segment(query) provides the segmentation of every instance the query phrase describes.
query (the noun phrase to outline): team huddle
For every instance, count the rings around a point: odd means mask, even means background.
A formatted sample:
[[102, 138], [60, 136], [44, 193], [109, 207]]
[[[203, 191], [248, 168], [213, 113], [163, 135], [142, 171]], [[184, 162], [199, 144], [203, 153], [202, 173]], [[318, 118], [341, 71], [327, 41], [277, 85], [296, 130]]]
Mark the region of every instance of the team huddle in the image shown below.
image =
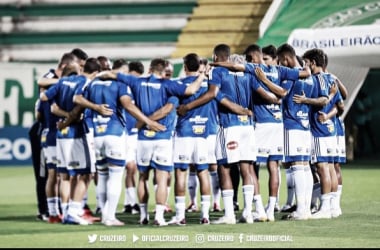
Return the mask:
[[[275, 221], [274, 211], [279, 210], [280, 164], [285, 168], [288, 190], [287, 202], [281, 210], [288, 213], [283, 220], [331, 219], [341, 215], [340, 198], [343, 184], [339, 165], [345, 162], [345, 141], [343, 120], [339, 118], [344, 110], [343, 101], [347, 95], [347, 90], [337, 77], [327, 71], [327, 55], [320, 49], [308, 50], [300, 58], [290, 45], [260, 47], [255, 44], [248, 46], [242, 55], [231, 54], [229, 45], [219, 44], [214, 47], [211, 63], [194, 53], [185, 54], [183, 61], [185, 76], [178, 78], [171, 78], [169, 61], [159, 58], [151, 60], [148, 74], [144, 74], [144, 68], [140, 62], [127, 63], [124, 59], [115, 60], [112, 67], [106, 57], [90, 58], [75, 55], [74, 50], [63, 55], [56, 70], [52, 70], [38, 81], [41, 91], [35, 115], [44, 123], [41, 141], [48, 171], [46, 191], [50, 223], [58, 223], [87, 225], [100, 220], [105, 226], [124, 226], [124, 222], [115, 217], [123, 186], [123, 177], [125, 168], [125, 212], [140, 213], [139, 224], [150, 224], [148, 208], [150, 172], [153, 172], [155, 207], [153, 224], [159, 226], [174, 225], [186, 225], [186, 212], [198, 209], [195, 184], [199, 179], [200, 189], [200, 224], [227, 224]], [[260, 193], [258, 176], [259, 166], [265, 164], [269, 173], [269, 194], [268, 205], [264, 206]], [[95, 217], [85, 211], [88, 186], [93, 178], [96, 185], [97, 211], [102, 218]], [[164, 215], [168, 210], [168, 200], [173, 170], [174, 181], [175, 215], [167, 222]], [[244, 204], [240, 218], [236, 219], [237, 185], [241, 175]], [[224, 215], [216, 220], [210, 221], [209, 211], [220, 211], [220, 195], [224, 205]], [[186, 207], [186, 189], [188, 185], [191, 204]], [[134, 176], [138, 170], [137, 184]]]

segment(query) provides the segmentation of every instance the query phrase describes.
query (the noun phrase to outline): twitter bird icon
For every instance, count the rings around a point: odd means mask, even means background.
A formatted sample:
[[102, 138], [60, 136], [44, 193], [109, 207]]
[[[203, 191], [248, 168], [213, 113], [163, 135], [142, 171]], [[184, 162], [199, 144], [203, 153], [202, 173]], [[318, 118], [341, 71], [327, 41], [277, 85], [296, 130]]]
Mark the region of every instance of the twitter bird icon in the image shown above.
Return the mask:
[[91, 234], [93, 235], [88, 235], [88, 241], [90, 244], [94, 243], [97, 239], [97, 234]]

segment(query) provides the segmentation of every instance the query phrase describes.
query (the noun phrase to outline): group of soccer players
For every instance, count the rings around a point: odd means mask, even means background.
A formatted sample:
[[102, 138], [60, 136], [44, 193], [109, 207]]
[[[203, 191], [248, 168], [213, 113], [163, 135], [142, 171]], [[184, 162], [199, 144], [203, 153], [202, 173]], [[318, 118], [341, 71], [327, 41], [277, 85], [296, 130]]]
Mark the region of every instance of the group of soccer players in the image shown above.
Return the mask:
[[[200, 183], [201, 203], [200, 224], [227, 224], [275, 221], [274, 213], [278, 205], [278, 197], [280, 182], [280, 164], [287, 169], [288, 206], [295, 205], [295, 210], [283, 218], [292, 220], [327, 219], [341, 215], [340, 198], [342, 187], [340, 164], [345, 162], [345, 142], [343, 121], [339, 117], [344, 111], [343, 99], [347, 96], [347, 91], [338, 78], [326, 71], [327, 55], [320, 49], [308, 50], [299, 58], [289, 43], [277, 47], [269, 46], [271, 53], [255, 44], [248, 46], [242, 55], [231, 55], [229, 45], [219, 44], [214, 47], [212, 61], [208, 62], [194, 53], [185, 54], [183, 61], [185, 76], [171, 79], [166, 73], [171, 70], [167, 60], [156, 58], [151, 61], [149, 71], [145, 74], [141, 63], [116, 60], [112, 66], [105, 56], [82, 59], [71, 52], [63, 55], [57, 68], [51, 71], [38, 81], [42, 91], [37, 107], [37, 118], [44, 122], [41, 140], [49, 173], [46, 189], [50, 223], [61, 223], [87, 225], [99, 221], [107, 226], [123, 226], [124, 222], [116, 218], [116, 211], [122, 190], [124, 170], [126, 191], [125, 211], [140, 214], [139, 224], [150, 224], [148, 207], [149, 195], [149, 175], [153, 172], [155, 199], [154, 225], [165, 226], [169, 224], [186, 225], [186, 197], [187, 177], [198, 178]], [[260, 193], [258, 176], [260, 164], [266, 164], [269, 174], [269, 203], [264, 207]], [[101, 219], [86, 212], [86, 200], [88, 187], [92, 178], [96, 186], [97, 211], [101, 214]], [[236, 186], [236, 169], [241, 176], [244, 205], [240, 219], [235, 218]], [[164, 216], [167, 206], [173, 170], [174, 176], [175, 215], [167, 221]], [[220, 211], [219, 198], [221, 193], [225, 214], [216, 220], [210, 222], [209, 211], [212, 203], [214, 211]], [[319, 204], [313, 202], [313, 188], [320, 184], [320, 191], [314, 191], [315, 197], [319, 197]], [[138, 181], [135, 185], [135, 170], [138, 169]], [[316, 211], [310, 210], [318, 204]], [[188, 174], [189, 169], [195, 174]]]

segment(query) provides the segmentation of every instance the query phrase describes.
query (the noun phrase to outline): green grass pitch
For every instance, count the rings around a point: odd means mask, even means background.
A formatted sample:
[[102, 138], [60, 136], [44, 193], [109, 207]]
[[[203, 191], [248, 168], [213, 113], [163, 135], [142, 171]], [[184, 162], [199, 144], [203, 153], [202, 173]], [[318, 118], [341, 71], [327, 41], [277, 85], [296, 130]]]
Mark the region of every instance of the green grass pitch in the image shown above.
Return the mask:
[[[0, 166], [0, 248], [71, 248], [75, 247], [94, 248], [240, 248], [332, 248], [340, 247], [351, 248], [369, 248], [380, 247], [380, 197], [379, 193], [380, 173], [380, 166], [379, 161], [354, 161], [342, 166], [343, 180], [343, 191], [341, 204], [343, 215], [338, 218], [329, 220], [287, 221], [280, 220], [282, 213], [276, 213], [276, 221], [272, 223], [264, 223], [225, 225], [199, 225], [199, 213], [187, 213], [187, 226], [179, 226], [156, 227], [152, 225], [142, 226], [137, 224], [140, 215], [129, 215], [118, 213], [117, 217], [127, 224], [122, 227], [107, 227], [99, 223], [87, 226], [52, 224], [36, 220], [36, 196], [32, 166], [18, 167]], [[260, 186], [264, 204], [267, 202], [268, 196], [267, 184], [268, 176], [265, 168], [260, 169]], [[280, 198], [280, 205], [284, 204], [286, 197], [286, 182], [283, 168]], [[95, 194], [93, 182], [88, 193], [90, 207], [95, 209]], [[120, 199], [118, 211], [122, 211], [124, 196], [124, 190]], [[153, 211], [154, 196], [151, 192], [149, 211]], [[210, 219], [215, 219], [223, 214], [210, 212]], [[170, 193], [171, 208], [174, 208], [173, 187]], [[97, 235], [95, 243], [89, 243], [89, 237]], [[241, 208], [243, 203], [241, 190], [239, 190], [239, 201]], [[167, 220], [171, 218], [173, 214], [164, 214]], [[151, 220], [155, 215], [150, 212]], [[235, 214], [240, 216], [241, 211]]]

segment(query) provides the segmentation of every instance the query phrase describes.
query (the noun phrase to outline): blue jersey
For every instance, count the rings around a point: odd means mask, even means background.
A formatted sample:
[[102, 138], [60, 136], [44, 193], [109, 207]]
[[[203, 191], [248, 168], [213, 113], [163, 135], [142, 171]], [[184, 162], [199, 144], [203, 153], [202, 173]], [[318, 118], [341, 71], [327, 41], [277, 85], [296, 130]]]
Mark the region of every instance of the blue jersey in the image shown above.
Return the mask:
[[[332, 99], [328, 103], [328, 104], [322, 107], [318, 107], [314, 106], [311, 109], [310, 119], [311, 129], [313, 136], [318, 137], [323, 137], [332, 136], [336, 135], [336, 116], [331, 119], [327, 120], [326, 122], [322, 123], [318, 121], [319, 111], [323, 112], [327, 114], [339, 100], [341, 97], [339, 93], [337, 92]], [[330, 89], [335, 80], [328, 74], [322, 73], [317, 74], [313, 75], [313, 80], [315, 81], [315, 85], [320, 88], [323, 93], [324, 94], [316, 96], [316, 92], [314, 97], [324, 96], [328, 97]]]
[[106, 80], [94, 79], [88, 86], [86, 91], [87, 95], [86, 94], [87, 99], [93, 103], [98, 104], [108, 104], [108, 108], [113, 110], [113, 114], [107, 117], [103, 116], [96, 111], [92, 111], [92, 120], [94, 131], [94, 136], [114, 135], [118, 136], [122, 135], [125, 130], [125, 126], [124, 109], [120, 102], [120, 98], [125, 95], [127, 95], [127, 86], [124, 84], [116, 81], [110, 80]]
[[[255, 91], [253, 94], [253, 109], [255, 116], [255, 121], [261, 123], [265, 123], [269, 122], [274, 123], [280, 123], [283, 121], [282, 114], [282, 108], [280, 104], [269, 104], [258, 94]], [[268, 79], [275, 84], [280, 86], [282, 80], [291, 80], [296, 81], [299, 77], [299, 69], [293, 69], [281, 66], [277, 66], [260, 64], [249, 63], [245, 65], [245, 71], [255, 75], [255, 68], [260, 67], [263, 71]], [[270, 91], [268, 87], [263, 83], [259, 82], [260, 86], [266, 90], [266, 91]]]
[[[205, 138], [209, 135], [212, 124], [212, 121], [210, 121], [211, 115], [210, 116], [212, 102], [209, 102], [205, 104], [188, 111], [184, 116], [179, 116], [177, 121], [176, 130], [176, 135], [179, 137], [203, 137]], [[198, 98], [208, 90], [207, 80], [205, 79], [202, 84], [199, 90], [193, 95], [188, 97], [180, 98], [180, 104], [186, 104], [191, 102]], [[197, 79], [197, 76], [189, 76], [178, 80], [186, 85], [191, 83]]]
[[[209, 77], [209, 84], [213, 84], [217, 86], [222, 94], [228, 97], [229, 100], [238, 104], [245, 108], [251, 107], [252, 93], [253, 85], [258, 83], [253, 78], [252, 74], [246, 74], [243, 72], [233, 72], [223, 67], [215, 67], [210, 70]], [[238, 126], [253, 125], [253, 122], [251, 118], [247, 116], [234, 114], [227, 108], [221, 105], [218, 106], [219, 122], [221, 127], [225, 128], [234, 126]]]
[[[135, 99], [135, 103], [146, 116], [149, 116], [162, 107], [169, 101], [169, 97], [174, 96], [184, 96], [186, 89], [186, 85], [178, 83], [179, 82], [161, 78], [157, 78], [153, 75], [146, 77], [136, 77], [132, 75], [127, 75], [119, 73], [117, 75], [117, 80], [126, 83], [131, 89], [133, 96]], [[145, 125], [138, 133], [138, 137], [140, 140], [163, 139], [169, 139], [172, 137], [173, 129], [175, 125], [175, 115], [169, 115], [157, 121], [168, 129], [165, 131], [155, 132], [148, 129]]]
[[[48, 99], [51, 100], [53, 99], [58, 106], [63, 110], [69, 112], [73, 109], [75, 105], [73, 101], [73, 97], [76, 92], [77, 88], [82, 88], [86, 82], [86, 77], [81, 75], [81, 76], [74, 75], [72, 76], [64, 77], [60, 79], [57, 83], [48, 89], [45, 93]], [[87, 127], [81, 121], [76, 123], [70, 124], [70, 126], [62, 130], [57, 133], [58, 138], [79, 138], [83, 136], [87, 131]]]
[[304, 95], [309, 98], [311, 97], [313, 92], [314, 86], [314, 82], [311, 76], [305, 79], [299, 79], [294, 81], [290, 80], [285, 80], [281, 82], [281, 87], [287, 90], [287, 95], [283, 99], [282, 103], [283, 117], [284, 128], [289, 129], [310, 130], [309, 114], [310, 110], [310, 104], [299, 104], [293, 101], [293, 95]]
[[[42, 119], [42, 129], [48, 128], [54, 130], [55, 133], [57, 129], [56, 124], [59, 119], [59, 118], [51, 113], [51, 109], [50, 107], [53, 102], [54, 101], [50, 101], [48, 102], [39, 102], [37, 110], [42, 116], [41, 121]], [[59, 77], [56, 74], [54, 69], [50, 69], [43, 77], [45, 78], [52, 79], [57, 79], [57, 82]]]

